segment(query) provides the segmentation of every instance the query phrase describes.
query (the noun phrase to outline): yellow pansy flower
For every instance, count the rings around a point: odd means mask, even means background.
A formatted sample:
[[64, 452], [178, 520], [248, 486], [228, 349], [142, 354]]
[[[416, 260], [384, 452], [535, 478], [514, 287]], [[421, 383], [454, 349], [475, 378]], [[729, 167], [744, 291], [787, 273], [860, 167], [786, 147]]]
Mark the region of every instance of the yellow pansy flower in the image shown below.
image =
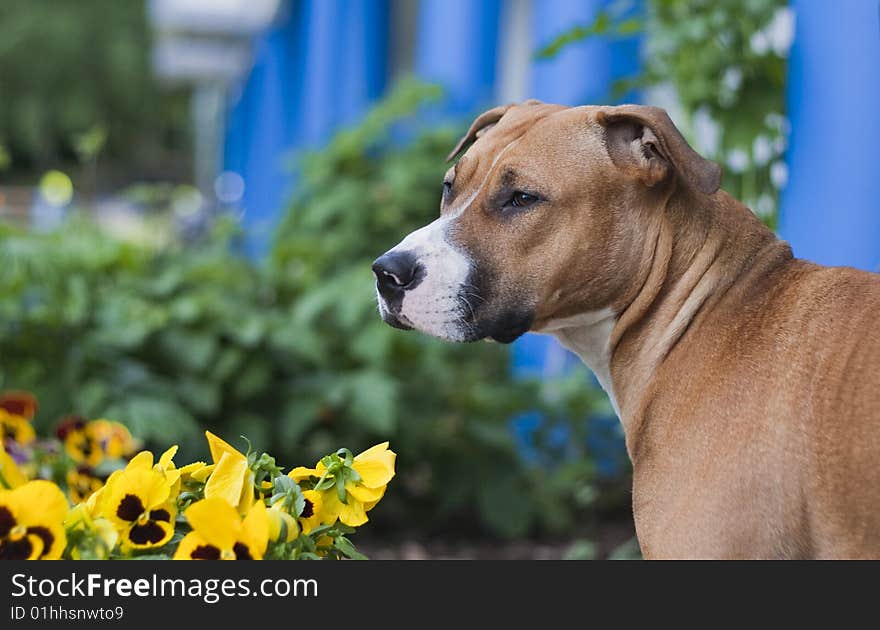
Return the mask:
[[68, 497], [73, 504], [77, 504], [87, 500], [92, 494], [100, 489], [104, 485], [104, 481], [94, 473], [93, 469], [85, 466], [79, 466], [69, 470], [66, 476], [66, 480], [68, 489]]
[[66, 539], [63, 522], [68, 510], [68, 503], [62, 491], [53, 483], [43, 480], [35, 480], [24, 484], [12, 490], [0, 490], [0, 560], [51, 559], [59, 559], [66, 545]]
[[0, 441], [0, 490], [5, 489], [13, 489], [24, 484], [27, 480], [10, 454], [5, 449], [2, 438]]
[[215, 497], [193, 503], [184, 513], [193, 530], [182, 539], [173, 559], [212, 560], [255, 560], [262, 559], [269, 541], [270, 521], [265, 504], [261, 501], [257, 501], [242, 520], [236, 509], [223, 499]]
[[86, 466], [95, 467], [106, 458], [115, 459], [126, 457], [134, 451], [136, 443], [127, 428], [122, 424], [104, 419], [88, 421], [82, 416], [67, 416], [56, 429], [56, 434], [63, 442], [65, 450], [72, 459], [78, 463]]
[[132, 460], [124, 470], [114, 472], [101, 492], [99, 514], [113, 523], [120, 535], [122, 547], [126, 549], [143, 549], [165, 545], [173, 535], [176, 512], [176, 496], [170, 492], [175, 481], [169, 481], [164, 473], [151, 467], [152, 455], [149, 459], [141, 453]]
[[114, 459], [129, 456], [137, 447], [137, 442], [126, 427], [120, 423], [101, 418], [90, 421], [87, 425], [91, 437], [95, 440], [106, 457]]
[[204, 492], [205, 498], [221, 498], [239, 511], [240, 515], [248, 512], [254, 501], [254, 484], [255, 476], [248, 466], [247, 457], [220, 438], [206, 430], [206, 435], [211, 453], [214, 467], [205, 485]]
[[[336, 487], [332, 486], [322, 491], [324, 522], [333, 522], [338, 518], [342, 523], [354, 527], [364, 524], [368, 519], [366, 512], [373, 508], [384, 495], [387, 485], [395, 474], [396, 454], [390, 450], [388, 442], [383, 442], [359, 454], [352, 459], [350, 467], [356, 474], [345, 479], [344, 487], [346, 498], [343, 502]], [[327, 477], [328, 469], [324, 462], [328, 458], [323, 458], [312, 470], [304, 467], [295, 468], [288, 475], [298, 481], [314, 477], [319, 480]], [[334, 474], [346, 474], [343, 467], [337, 461]]]
[[30, 422], [26, 417], [10, 412], [3, 408], [0, 408], [0, 440], [9, 439], [23, 445], [29, 444], [37, 438], [33, 427]]

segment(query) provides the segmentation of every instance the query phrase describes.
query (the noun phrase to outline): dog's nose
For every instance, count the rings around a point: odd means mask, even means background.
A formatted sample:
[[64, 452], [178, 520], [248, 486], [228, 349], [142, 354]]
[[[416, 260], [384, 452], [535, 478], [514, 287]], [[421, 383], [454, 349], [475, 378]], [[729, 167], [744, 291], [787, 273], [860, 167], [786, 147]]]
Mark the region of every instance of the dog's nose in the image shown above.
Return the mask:
[[377, 280], [377, 286], [380, 293], [387, 298], [400, 292], [412, 289], [417, 285], [420, 278], [420, 267], [415, 256], [410, 252], [405, 251], [401, 252], [388, 252], [374, 261], [372, 268]]

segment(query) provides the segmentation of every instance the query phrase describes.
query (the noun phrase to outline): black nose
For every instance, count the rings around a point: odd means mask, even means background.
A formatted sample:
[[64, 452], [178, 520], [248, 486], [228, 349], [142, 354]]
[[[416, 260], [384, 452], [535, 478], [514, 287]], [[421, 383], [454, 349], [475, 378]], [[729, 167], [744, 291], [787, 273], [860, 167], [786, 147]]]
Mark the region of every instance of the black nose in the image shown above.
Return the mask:
[[372, 265], [372, 269], [376, 277], [378, 290], [387, 300], [403, 291], [414, 289], [420, 281], [423, 275], [422, 268], [417, 261], [416, 257], [409, 251], [389, 252], [378, 258]]

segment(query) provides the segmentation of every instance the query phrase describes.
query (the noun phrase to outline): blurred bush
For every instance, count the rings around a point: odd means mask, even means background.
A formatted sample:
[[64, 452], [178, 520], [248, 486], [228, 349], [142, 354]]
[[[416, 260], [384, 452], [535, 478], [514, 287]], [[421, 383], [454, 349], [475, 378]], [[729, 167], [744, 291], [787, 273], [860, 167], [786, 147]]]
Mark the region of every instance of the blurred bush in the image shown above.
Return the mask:
[[[258, 264], [235, 253], [236, 226], [221, 220], [210, 238], [197, 245], [154, 248], [116, 241], [86, 223], [72, 222], [56, 233], [28, 233], [0, 227], [0, 387], [33, 390], [43, 403], [43, 420], [71, 411], [123, 421], [135, 433], [155, 443], [182, 442], [183, 458], [194, 457], [200, 427], [227, 435], [247, 434], [257, 448], [270, 450], [283, 461], [310, 461], [342, 444], [354, 450], [390, 438], [398, 451], [401, 484], [390, 490], [377, 526], [428, 534], [474, 533], [476, 523], [490, 533], [514, 537], [539, 531], [563, 534], [590, 522], [597, 508], [626, 505], [626, 486], [597, 486], [593, 461], [586, 449], [586, 417], [608, 405], [583, 369], [564, 382], [513, 382], [507, 346], [486, 343], [455, 345], [387, 327], [377, 315], [370, 262], [406, 234], [436, 216], [445, 155], [458, 133], [450, 129], [418, 131], [404, 121], [435, 90], [406, 82], [355, 128], [339, 134], [324, 150], [304, 156], [299, 184], [268, 260]], [[515, 449], [509, 430], [510, 418], [525, 409], [544, 413], [548, 426], [563, 426], [572, 438], [540, 467], [527, 464]]]
[[0, 5], [0, 88], [4, 96], [0, 101], [0, 171], [6, 166], [15, 171], [42, 171], [59, 163], [93, 163], [99, 152], [114, 159], [115, 168], [159, 168], [172, 157], [172, 150], [187, 150], [188, 96], [182, 90], [170, 91], [161, 89], [150, 68], [150, 32], [143, 0], [80, 0], [65, 3], [48, 0], [4, 0]]

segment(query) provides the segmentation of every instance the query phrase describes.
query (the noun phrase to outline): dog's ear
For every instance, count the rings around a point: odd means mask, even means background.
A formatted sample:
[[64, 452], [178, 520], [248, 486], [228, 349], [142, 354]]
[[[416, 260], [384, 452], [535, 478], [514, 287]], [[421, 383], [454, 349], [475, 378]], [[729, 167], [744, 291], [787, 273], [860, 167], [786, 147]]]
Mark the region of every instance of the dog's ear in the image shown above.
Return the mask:
[[605, 141], [611, 159], [618, 167], [633, 174], [646, 185], [651, 187], [664, 180], [672, 173], [676, 173], [689, 185], [705, 194], [713, 194], [720, 187], [722, 172], [719, 165], [700, 156], [687, 142], [664, 110], [656, 107], [633, 105], [623, 105], [600, 110], [595, 119], [605, 130]]
[[462, 150], [466, 145], [474, 141], [498, 122], [502, 117], [515, 104], [507, 104], [509, 105], [498, 106], [479, 115], [473, 122], [465, 135], [461, 138], [453, 149], [446, 158], [446, 162], [452, 161]]

